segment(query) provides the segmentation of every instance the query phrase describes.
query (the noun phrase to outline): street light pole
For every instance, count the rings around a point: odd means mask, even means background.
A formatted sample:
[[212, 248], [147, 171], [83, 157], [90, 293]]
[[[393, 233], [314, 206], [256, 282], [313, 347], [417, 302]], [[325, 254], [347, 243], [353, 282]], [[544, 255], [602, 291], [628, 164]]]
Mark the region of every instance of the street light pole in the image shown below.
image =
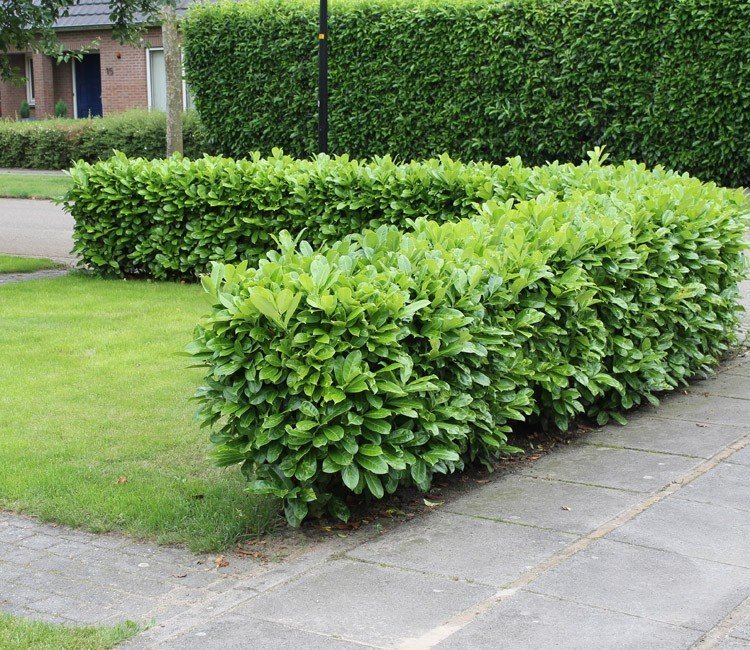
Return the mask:
[[328, 7], [327, 0], [320, 0], [319, 35], [318, 33], [319, 49], [318, 104], [319, 116], [318, 125], [318, 149], [319, 153], [327, 153], [328, 149]]

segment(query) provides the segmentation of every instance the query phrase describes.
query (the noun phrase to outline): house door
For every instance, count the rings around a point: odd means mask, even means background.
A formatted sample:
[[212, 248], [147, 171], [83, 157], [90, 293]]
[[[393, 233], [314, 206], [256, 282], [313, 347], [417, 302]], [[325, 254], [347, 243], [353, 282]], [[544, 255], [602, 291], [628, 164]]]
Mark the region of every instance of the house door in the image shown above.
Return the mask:
[[102, 115], [101, 82], [100, 56], [97, 52], [93, 54], [85, 54], [81, 60], [74, 62], [75, 71], [76, 117], [81, 118]]

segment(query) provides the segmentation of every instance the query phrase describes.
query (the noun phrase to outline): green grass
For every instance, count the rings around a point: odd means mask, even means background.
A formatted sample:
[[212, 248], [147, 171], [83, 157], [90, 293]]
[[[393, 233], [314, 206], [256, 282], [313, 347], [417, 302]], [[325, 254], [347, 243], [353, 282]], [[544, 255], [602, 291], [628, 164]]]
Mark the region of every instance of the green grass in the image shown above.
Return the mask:
[[199, 429], [192, 416], [197, 406], [189, 400], [202, 378], [202, 370], [186, 368], [191, 360], [181, 353], [197, 321], [209, 309], [201, 288], [195, 285], [100, 280], [76, 274], [59, 278], [0, 286], [0, 508], [26, 512], [47, 519], [97, 532], [115, 530], [165, 543], [182, 543], [199, 552], [223, 548], [244, 534], [261, 534], [277, 521], [277, 503], [245, 493], [245, 482], [236, 469], [219, 470], [208, 459], [208, 431]]
[[60, 175], [4, 172], [0, 174], [0, 197], [23, 198], [57, 199], [63, 196], [72, 184], [71, 178], [66, 175]]
[[134, 622], [128, 622], [112, 627], [70, 627], [20, 618], [0, 613], [0, 650], [95, 650], [111, 648], [135, 635], [141, 629]]
[[0, 254], [0, 274], [5, 273], [21, 273], [32, 272], [41, 270], [58, 268], [60, 264], [45, 258], [36, 258], [12, 256]]

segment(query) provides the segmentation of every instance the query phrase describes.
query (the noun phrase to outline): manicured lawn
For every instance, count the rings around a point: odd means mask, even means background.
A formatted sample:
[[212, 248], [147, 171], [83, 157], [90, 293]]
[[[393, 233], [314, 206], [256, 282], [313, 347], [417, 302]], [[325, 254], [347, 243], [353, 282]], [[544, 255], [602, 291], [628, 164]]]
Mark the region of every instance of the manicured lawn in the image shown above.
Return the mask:
[[112, 627], [69, 627], [14, 617], [0, 612], [0, 649], [37, 650], [97, 650], [111, 648], [135, 635], [141, 629], [134, 623], [128, 622]]
[[23, 257], [4, 255], [0, 255], [0, 273], [21, 273], [32, 272], [47, 269], [53, 269], [59, 267], [59, 264], [51, 260], [44, 258], [37, 258]]
[[71, 185], [71, 179], [65, 175], [60, 175], [25, 173], [0, 173], [0, 197], [55, 199], [62, 197]]
[[165, 543], [183, 543], [197, 551], [222, 549], [242, 535], [262, 533], [277, 520], [277, 503], [246, 494], [238, 469], [217, 470], [208, 459], [208, 431], [199, 429], [192, 417], [196, 406], [190, 399], [201, 379], [201, 369], [187, 369], [191, 359], [181, 354], [207, 304], [200, 286], [159, 283], [108, 281], [75, 275], [27, 282], [0, 287], [0, 508], [26, 512], [54, 521], [95, 531], [119, 530]]

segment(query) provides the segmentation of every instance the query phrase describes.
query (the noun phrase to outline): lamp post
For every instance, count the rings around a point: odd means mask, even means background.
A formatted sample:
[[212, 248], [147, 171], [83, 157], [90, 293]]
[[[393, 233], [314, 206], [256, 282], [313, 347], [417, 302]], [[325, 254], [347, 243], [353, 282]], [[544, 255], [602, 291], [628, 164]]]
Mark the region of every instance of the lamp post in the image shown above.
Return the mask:
[[328, 7], [327, 0], [320, 0], [319, 34], [318, 32], [319, 51], [318, 64], [319, 69], [318, 82], [318, 153], [327, 153], [328, 149]]

